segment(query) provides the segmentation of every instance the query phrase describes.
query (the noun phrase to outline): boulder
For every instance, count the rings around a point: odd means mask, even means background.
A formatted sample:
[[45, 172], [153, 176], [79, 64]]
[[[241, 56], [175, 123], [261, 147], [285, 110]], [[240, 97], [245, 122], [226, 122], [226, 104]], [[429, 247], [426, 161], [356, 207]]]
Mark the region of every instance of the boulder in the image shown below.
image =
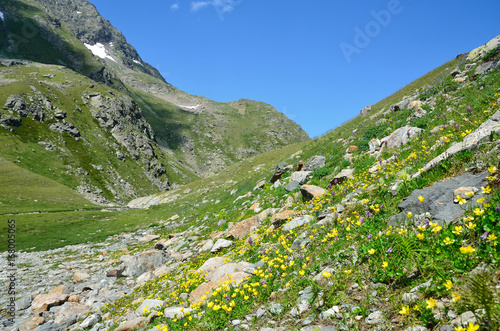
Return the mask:
[[58, 306], [62, 305], [68, 299], [68, 295], [66, 294], [42, 294], [35, 296], [35, 297], [33, 301], [32, 300], [31, 308], [36, 311], [45, 311], [51, 308], [51, 307]]
[[274, 183], [280, 179], [282, 175], [289, 171], [293, 169], [294, 168], [290, 165], [283, 167], [278, 167], [275, 171], [275, 172], [269, 181], [270, 183]]
[[289, 222], [283, 226], [283, 229], [289, 231], [310, 222], [312, 219], [313, 218], [309, 215], [304, 215], [306, 216], [301, 216], [293, 219]]
[[160, 235], [156, 235], [150, 234], [148, 235], [147, 235], [138, 239], [138, 242], [141, 243], [146, 243], [160, 238]]
[[232, 241], [223, 239], [218, 239], [217, 241], [212, 248], [211, 251], [213, 253], [217, 252], [232, 245]]
[[138, 317], [134, 319], [133, 319], [122, 324], [115, 329], [113, 330], [118, 331], [129, 331], [137, 329], [146, 326], [150, 320], [146, 317]]
[[306, 171], [313, 171], [322, 167], [325, 166], [326, 162], [326, 158], [323, 156], [313, 156], [304, 166], [303, 170]]
[[[163, 304], [163, 300], [151, 299], [145, 299], [141, 304], [136, 310], [135, 312], [137, 316], [142, 316], [146, 313], [143, 312], [146, 310], [150, 312], [154, 310], [158, 311], [162, 308]], [[148, 313], [147, 313], [145, 314], [150, 314]]]
[[75, 314], [76, 315], [82, 315], [86, 314], [90, 311], [92, 307], [78, 303], [72, 302], [66, 302], [56, 311], [55, 323], [59, 323]]
[[259, 182], [255, 185], [254, 190], [261, 189], [263, 189], [265, 185], [267, 182], [264, 180], [263, 180]]
[[205, 282], [201, 284], [194, 290], [189, 294], [189, 298], [191, 303], [195, 303], [201, 301], [201, 298], [206, 294], [207, 298], [211, 297], [213, 289], [218, 286], [216, 282], [212, 281], [208, 282]]
[[165, 318], [172, 319], [178, 318], [179, 319], [184, 317], [184, 313], [191, 312], [192, 310], [191, 308], [175, 307], [167, 307], [169, 308], [165, 308], [163, 313]]
[[369, 152], [372, 153], [376, 151], [380, 150], [381, 146], [381, 143], [379, 139], [371, 139], [369, 143]]
[[148, 251], [145, 251], [135, 256], [126, 255], [121, 258], [121, 263], [118, 267], [118, 276], [124, 276], [137, 277], [149, 271], [153, 271], [167, 262], [167, 257], [163, 252], [156, 250], [152, 250]]
[[311, 185], [302, 185], [300, 189], [301, 189], [301, 193], [304, 201], [315, 199], [327, 193], [324, 189], [317, 186]]
[[310, 174], [311, 176], [312, 171], [296, 171], [291, 174], [290, 181], [295, 181], [299, 183], [301, 185], [308, 181]]
[[414, 136], [420, 133], [423, 130], [417, 127], [405, 126], [397, 129], [390, 134], [390, 135], [383, 138], [381, 140], [382, 143], [386, 143], [389, 148], [400, 147], [398, 146], [404, 145]]
[[294, 216], [296, 212], [292, 210], [285, 210], [285, 211], [275, 214], [271, 217], [271, 223], [276, 227], [278, 227], [285, 223], [290, 218]]
[[358, 147], [354, 145], [350, 146], [349, 146], [346, 152], [347, 153], [351, 154], [359, 149], [358, 148]]
[[353, 172], [354, 174], [354, 169], [350, 169], [346, 168], [341, 171], [336, 175], [334, 177], [330, 182], [330, 184], [335, 185], [339, 184], [346, 180], [347, 179], [354, 179]]
[[404, 99], [393, 106], [393, 111], [399, 111], [406, 108], [410, 102], [410, 100], [408, 99]]
[[363, 116], [368, 114], [372, 109], [370, 105], [365, 106], [360, 112], [360, 115]]
[[291, 192], [295, 190], [300, 187], [301, 184], [299, 182], [292, 180], [283, 188], [287, 191], [290, 192]]
[[494, 64], [494, 61], [488, 61], [490, 62], [485, 62], [477, 66], [474, 72], [474, 76], [480, 75], [486, 72], [492, 68]]
[[260, 227], [260, 223], [253, 217], [246, 219], [237, 223], [236, 224], [231, 230], [226, 233], [226, 238], [230, 238], [241, 239], [248, 235], [251, 232], [256, 229]]
[[481, 58], [482, 57], [488, 52], [496, 48], [500, 45], [500, 35], [494, 38], [484, 45], [477, 48], [468, 53], [467, 61], [474, 61]]

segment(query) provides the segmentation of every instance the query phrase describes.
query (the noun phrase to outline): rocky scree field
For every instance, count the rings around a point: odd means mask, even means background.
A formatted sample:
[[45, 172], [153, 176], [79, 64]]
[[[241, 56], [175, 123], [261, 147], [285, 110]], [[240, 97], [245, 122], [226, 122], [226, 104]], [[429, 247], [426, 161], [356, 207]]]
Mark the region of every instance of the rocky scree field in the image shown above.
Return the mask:
[[[174, 190], [169, 197], [152, 196], [141, 203], [149, 209], [108, 213], [108, 220], [124, 218], [130, 221], [141, 214], [150, 226], [134, 232], [111, 236], [101, 243], [87, 243], [57, 248], [42, 252], [19, 252], [18, 260], [23, 262], [21, 284], [25, 290], [17, 301], [19, 316], [10, 330], [63, 330], [67, 329], [118, 330], [498, 330], [500, 322], [500, 250], [498, 244], [500, 233], [499, 152], [500, 115], [499, 50], [497, 46], [461, 55], [372, 107], [365, 108], [359, 116], [315, 140], [255, 156], [230, 167], [217, 176], [200, 180]], [[33, 285], [35, 267], [50, 275], [50, 279]]]

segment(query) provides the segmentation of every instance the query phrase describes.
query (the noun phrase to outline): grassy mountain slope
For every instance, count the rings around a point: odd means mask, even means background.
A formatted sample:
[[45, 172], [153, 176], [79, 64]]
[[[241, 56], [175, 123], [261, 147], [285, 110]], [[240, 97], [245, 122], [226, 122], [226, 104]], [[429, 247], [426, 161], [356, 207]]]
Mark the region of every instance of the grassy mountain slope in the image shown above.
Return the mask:
[[[170, 262], [171, 271], [146, 283], [122, 298], [101, 308], [103, 313], [110, 313], [112, 318], [107, 324], [113, 330], [146, 299], [160, 298], [166, 307], [191, 307], [194, 318], [172, 319], [160, 316], [151, 321], [147, 328], [156, 326], [176, 330], [234, 329], [234, 320], [240, 320], [254, 330], [273, 324], [289, 330], [299, 330], [307, 318], [314, 325], [356, 330], [377, 328], [401, 330], [422, 325], [430, 330], [454, 323], [453, 317], [468, 311], [476, 311], [476, 320], [468, 327], [495, 330], [500, 322], [497, 312], [500, 303], [494, 293], [487, 302], [470, 293], [472, 271], [481, 269], [482, 281], [473, 280], [483, 293], [493, 293], [498, 280], [493, 274], [500, 266], [500, 248], [497, 244], [500, 233], [500, 192], [498, 188], [499, 137], [498, 128], [472, 150], [465, 150], [417, 176], [412, 176], [427, 163], [453, 145], [462, 142], [500, 109], [500, 71], [494, 67], [487, 74], [475, 75], [474, 71], [481, 64], [459, 61], [458, 65], [464, 79], [458, 81], [448, 74], [454, 69], [454, 62], [440, 68], [440, 73], [434, 81], [425, 76], [409, 90], [399, 94], [411, 95], [425, 114], [415, 107], [392, 111], [392, 104], [402, 99], [396, 96], [381, 109], [364, 116], [359, 116], [314, 141], [301, 143], [252, 157], [233, 165], [217, 176], [196, 181], [172, 191], [170, 203], [143, 210], [110, 213], [88, 212], [77, 220], [95, 219], [79, 232], [86, 240], [99, 240], [104, 234], [96, 231], [102, 229], [108, 234], [117, 233], [109, 224], [119, 225], [121, 229], [150, 226], [154, 232], [172, 240], [169, 252], [194, 253], [184, 262]], [[419, 215], [408, 214], [405, 222], [389, 227], [388, 220], [399, 211], [398, 205], [413, 191], [468, 171], [486, 171], [490, 172], [489, 184], [483, 188], [485, 200], [474, 198], [463, 205], [464, 214], [449, 225], [419, 219]], [[263, 263], [243, 284], [232, 286], [221, 285], [199, 303], [189, 302], [181, 294], [191, 292], [205, 282], [204, 273], [195, 272], [207, 259], [222, 255], [225, 261]], [[212, 236], [216, 240], [234, 224], [253, 216], [256, 202], [262, 210], [272, 207], [310, 216], [310, 222], [291, 230], [272, 223], [269, 216], [241, 240], [232, 239], [232, 246], [217, 253], [198, 251]], [[326, 156], [326, 165], [313, 173], [308, 183], [326, 189], [326, 193], [313, 200], [302, 199], [299, 190], [288, 192], [281, 186], [268, 183], [260, 190], [253, 190], [256, 182], [270, 178], [275, 164], [280, 161], [296, 166], [298, 162], [319, 154]], [[404, 144], [386, 148], [377, 155], [370, 155], [368, 141], [383, 137], [408, 124], [424, 129]], [[43, 233], [38, 242], [22, 247], [34, 250], [65, 246], [64, 230], [59, 237]], [[21, 215], [15, 220], [28, 231], [41, 230], [40, 222], [54, 217], [49, 214]], [[354, 169], [354, 177], [337, 185], [329, 186], [333, 176], [346, 167]], [[303, 312], [296, 314], [293, 310], [305, 289], [313, 293]], [[259, 307], [268, 310], [272, 304], [281, 304], [282, 313], [267, 313], [261, 318], [252, 318]], [[428, 281], [428, 285], [415, 292], [413, 302], [403, 301], [403, 294]], [[128, 251], [137, 252], [151, 248], [151, 243], [131, 243]], [[66, 213], [58, 218], [59, 223], [76, 221], [76, 213]], [[339, 313], [327, 318], [324, 313], [335, 306]], [[319, 214], [330, 214], [329, 222], [320, 223]], [[376, 327], [371, 322], [372, 312], [381, 318]], [[345, 158], [348, 146], [358, 146], [357, 150]], [[125, 252], [108, 252], [115, 259]], [[291, 176], [288, 172], [281, 179], [286, 184]], [[498, 50], [489, 59], [500, 60]], [[66, 233], [74, 243], [79, 239]], [[167, 220], [176, 214], [180, 217], [176, 220]]]

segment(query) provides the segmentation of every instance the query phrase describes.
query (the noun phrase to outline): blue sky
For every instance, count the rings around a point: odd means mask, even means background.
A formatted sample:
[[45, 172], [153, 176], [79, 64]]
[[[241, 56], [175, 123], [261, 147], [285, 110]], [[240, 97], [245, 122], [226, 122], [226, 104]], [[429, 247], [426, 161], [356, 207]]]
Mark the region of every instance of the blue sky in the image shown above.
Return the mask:
[[366, 1], [328, 0], [210, 0], [203, 1], [176, 0], [90, 0], [104, 17], [123, 33], [145, 61], [156, 67], [169, 83], [184, 91], [224, 102], [244, 98], [262, 101], [270, 104], [296, 122], [314, 138], [354, 117], [366, 104], [374, 104], [417, 78], [458, 55], [472, 50], [500, 34], [500, 1], [442, 0], [376, 0]]

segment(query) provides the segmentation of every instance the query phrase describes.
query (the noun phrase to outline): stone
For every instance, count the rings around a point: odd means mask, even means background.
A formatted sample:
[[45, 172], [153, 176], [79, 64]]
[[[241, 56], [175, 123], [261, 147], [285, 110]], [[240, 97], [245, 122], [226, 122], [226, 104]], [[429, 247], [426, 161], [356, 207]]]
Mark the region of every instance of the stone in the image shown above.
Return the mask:
[[346, 152], [347, 153], [351, 154], [359, 149], [358, 148], [358, 147], [353, 145], [351, 146], [349, 146]]
[[74, 291], [74, 286], [72, 285], [62, 285], [56, 287], [49, 292], [49, 294], [69, 294]]
[[294, 168], [290, 165], [283, 167], [278, 167], [277, 165], [277, 169], [275, 168], [276, 169], [275, 172], [269, 181], [270, 183], [274, 183], [279, 180], [282, 176], [284, 174], [289, 171], [293, 169]]
[[[136, 310], [135, 312], [137, 316], [149, 315], [149, 312], [154, 311], [152, 310], [158, 311], [162, 308], [163, 304], [163, 300], [151, 299], [145, 299], [141, 304]], [[145, 314], [145, 310], [150, 311], [146, 313]]]
[[255, 203], [251, 206], [247, 209], [250, 210], [256, 211], [254, 210], [259, 209], [260, 203], [256, 202], [258, 203]]
[[299, 183], [301, 185], [307, 182], [312, 172], [313, 171], [295, 171], [297, 172], [293, 172], [290, 177], [290, 181], [294, 181]]
[[210, 281], [216, 281], [220, 278], [227, 274], [231, 274], [235, 272], [237, 264], [235, 263], [226, 263], [219, 266], [213, 270], [208, 272], [205, 276], [205, 280]]
[[237, 239], [241, 239], [243, 238], [256, 229], [260, 227], [259, 223], [255, 218], [251, 217], [251, 218], [246, 219], [237, 223], [236, 224], [231, 230], [227, 232], [226, 237], [229, 238]]
[[56, 313], [55, 323], [59, 323], [73, 315], [82, 316], [90, 312], [92, 307], [78, 303], [74, 302], [65, 302], [64, 304], [59, 307]]
[[118, 268], [118, 276], [124, 276], [137, 277], [148, 271], [153, 271], [167, 262], [167, 257], [163, 252], [156, 250], [148, 250], [150, 251], [145, 251], [135, 256], [126, 255], [121, 257], [121, 263]]
[[58, 306], [62, 305], [68, 298], [68, 295], [64, 294], [41, 294], [36, 296], [35, 297], [33, 301], [32, 300], [31, 308], [36, 311], [36, 310], [45, 311], [51, 308], [51, 307]]
[[474, 76], [480, 75], [486, 72], [492, 68], [493, 67], [494, 61], [488, 61], [490, 62], [485, 62], [477, 66], [474, 72]]
[[164, 266], [162, 266], [153, 271], [153, 274], [156, 278], [168, 273], [173, 270], [172, 269], [171, 267]]
[[380, 324], [385, 321], [383, 314], [381, 311], [375, 311], [367, 316], [365, 320], [366, 323], [371, 325], [375, 325]]
[[59, 109], [60, 110], [56, 110], [54, 114], [54, 117], [58, 119], [59, 119], [63, 120], [62, 119], [66, 118], [67, 114], [67, 113]]
[[413, 326], [411, 326], [403, 330], [406, 331], [428, 331], [429, 329], [423, 326], [417, 325]]
[[299, 182], [292, 180], [283, 188], [288, 192], [290, 192], [294, 191], [299, 188], [301, 184]]
[[192, 310], [191, 308], [177, 307], [169, 307], [164, 309], [164, 317], [170, 319], [180, 318], [184, 317], [184, 314], [188, 312], [191, 312]]
[[271, 222], [275, 227], [279, 227], [280, 226], [286, 222], [296, 214], [297, 213], [293, 210], [285, 210], [285, 211], [275, 214], [271, 217]]
[[381, 143], [384, 143], [390, 148], [400, 147], [401, 145], [405, 145], [411, 138], [423, 131], [421, 128], [408, 126], [404, 126], [399, 128], [394, 131], [388, 136], [381, 139]]
[[130, 331], [146, 326], [150, 320], [146, 317], [138, 317], [133, 319], [122, 324], [115, 329], [113, 330], [118, 331]]
[[93, 327], [96, 323], [98, 323], [100, 319], [100, 315], [98, 314], [93, 314], [89, 316], [80, 324], [80, 328], [84, 329]]
[[325, 311], [320, 314], [320, 318], [324, 320], [332, 317], [336, 317], [338, 313], [339, 315], [340, 313], [340, 308], [337, 306], [333, 306], [333, 307]]
[[326, 190], [317, 186], [311, 185], [302, 185], [300, 188], [302, 196], [304, 201], [306, 201], [318, 198], [326, 194]]
[[453, 320], [451, 321], [451, 325], [456, 326], [460, 326], [464, 327], [467, 326], [468, 323], [471, 322], [475, 324], [477, 323], [476, 317], [472, 311], [468, 311], [463, 313], [462, 314]]
[[[441, 224], [443, 221], [448, 224], [464, 214], [463, 207], [467, 206], [454, 203], [454, 190], [463, 187], [479, 187], [487, 185], [487, 181], [483, 180], [489, 175], [487, 171], [478, 174], [466, 173], [448, 180], [439, 182], [429, 187], [415, 190], [397, 206], [402, 213], [391, 216], [388, 224], [394, 226], [407, 219], [407, 213], [412, 212], [415, 216], [427, 212], [431, 214], [431, 219]], [[468, 203], [474, 206], [476, 200], [482, 197], [483, 193], [475, 194], [473, 201]], [[421, 203], [418, 199], [419, 196], [423, 196], [426, 199]]]
[[326, 158], [324, 156], [320, 156], [316, 155], [317, 156], [313, 156], [305, 165], [303, 169], [303, 171], [313, 171], [325, 166], [326, 162]]
[[394, 112], [399, 111], [406, 108], [410, 102], [410, 100], [409, 99], [405, 99], [395, 104], [392, 108]]
[[422, 108], [418, 108], [412, 115], [412, 117], [417, 118], [421, 118], [427, 115], [427, 111], [426, 110]]
[[139, 276], [136, 281], [136, 286], [141, 286], [145, 284], [147, 282], [157, 277], [152, 273], [154, 272], [146, 272]]
[[371, 113], [372, 107], [369, 105], [365, 106], [360, 112], [361, 117], [362, 116], [367, 115], [370, 111]]
[[15, 303], [16, 311], [20, 311], [29, 308], [32, 302], [32, 298], [31, 295], [29, 295], [21, 298], [15, 301]]
[[88, 273], [81, 271], [78, 271], [74, 272], [73, 282], [76, 283], [81, 283], [86, 282], [90, 279], [90, 275]]
[[201, 284], [194, 290], [189, 294], [189, 298], [191, 303], [196, 303], [202, 300], [200, 299], [206, 294], [207, 298], [211, 297], [212, 293], [212, 289], [218, 286], [216, 282], [212, 281], [208, 282], [205, 282]]
[[380, 150], [381, 146], [381, 143], [379, 139], [371, 139], [369, 143], [369, 151], [372, 153], [376, 151]]
[[148, 235], [147, 235], [138, 239], [138, 242], [141, 243], [146, 243], [160, 238], [160, 235], [156, 235], [150, 234]]
[[224, 239], [218, 239], [217, 241], [212, 248], [211, 251], [213, 253], [217, 252], [232, 245], [232, 241]]
[[214, 241], [212, 239], [208, 239], [204, 245], [200, 248], [200, 252], [205, 252], [211, 250], [214, 244]]
[[330, 182], [330, 184], [335, 185], [339, 184], [343, 182], [348, 179], [354, 179], [353, 172], [354, 174], [354, 169], [345, 168], [336, 175], [333, 178]]
[[269, 306], [268, 311], [272, 314], [277, 315], [282, 313], [284, 308], [282, 304], [276, 303], [274, 303]]
[[305, 216], [298, 217], [293, 219], [289, 222], [284, 225], [283, 228], [284, 230], [289, 231], [310, 222], [312, 219], [313, 218], [309, 215], [305, 215]]
[[[455, 198], [459, 195], [463, 198], [467, 200], [473, 197], [476, 192], [478, 192], [478, 191], [477, 187], [472, 187], [468, 186], [470, 187], [462, 187], [458, 188], [453, 191], [453, 194]], [[472, 195], [470, 194], [473, 193]]]
[[67, 133], [74, 137], [80, 137], [80, 133], [78, 129], [71, 123], [64, 120], [62, 121], [64, 122], [58, 122], [54, 123], [49, 126], [49, 129], [62, 133], [66, 132]]
[[407, 107], [410, 109], [417, 109], [422, 107], [423, 103], [422, 101], [418, 100], [414, 100], [410, 102]]
[[261, 180], [263, 181], [258, 182], [255, 186], [253, 190], [263, 189], [265, 185], [267, 182], [265, 180]]

